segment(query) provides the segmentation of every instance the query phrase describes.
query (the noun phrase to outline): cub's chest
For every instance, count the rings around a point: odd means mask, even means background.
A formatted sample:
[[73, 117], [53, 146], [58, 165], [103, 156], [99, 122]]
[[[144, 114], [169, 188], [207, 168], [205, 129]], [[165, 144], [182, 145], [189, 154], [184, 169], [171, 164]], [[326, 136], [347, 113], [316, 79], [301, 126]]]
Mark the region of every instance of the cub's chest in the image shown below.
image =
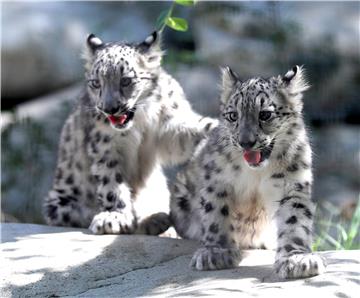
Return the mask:
[[264, 175], [260, 175], [260, 173], [244, 173], [243, 175], [239, 175], [233, 185], [234, 187], [234, 196], [232, 200], [231, 212], [232, 220], [240, 246], [245, 247], [258, 247], [261, 243], [264, 233], [272, 224], [273, 220], [278, 204], [278, 202], [281, 197], [281, 188], [274, 187], [271, 180]]

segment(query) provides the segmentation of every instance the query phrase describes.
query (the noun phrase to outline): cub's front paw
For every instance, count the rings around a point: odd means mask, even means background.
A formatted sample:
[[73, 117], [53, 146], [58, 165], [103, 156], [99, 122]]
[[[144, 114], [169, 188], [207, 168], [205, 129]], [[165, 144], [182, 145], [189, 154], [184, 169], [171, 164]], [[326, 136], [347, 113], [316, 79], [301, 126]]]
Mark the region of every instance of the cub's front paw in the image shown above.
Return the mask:
[[94, 216], [93, 220], [89, 227], [90, 230], [95, 234], [129, 234], [133, 233], [135, 221], [134, 216], [130, 213], [123, 213], [115, 211], [104, 211]]
[[198, 249], [195, 253], [191, 261], [190, 266], [198, 270], [217, 270], [236, 267], [239, 263], [241, 259], [241, 255], [239, 250], [234, 248], [224, 248], [213, 246], [215, 247], [203, 247]]
[[285, 258], [280, 258], [275, 264], [275, 269], [279, 276], [284, 279], [298, 278], [302, 278], [309, 277], [321, 274], [325, 272], [325, 267], [326, 267], [324, 259], [318, 255], [310, 253], [305, 254], [295, 254], [289, 257]]

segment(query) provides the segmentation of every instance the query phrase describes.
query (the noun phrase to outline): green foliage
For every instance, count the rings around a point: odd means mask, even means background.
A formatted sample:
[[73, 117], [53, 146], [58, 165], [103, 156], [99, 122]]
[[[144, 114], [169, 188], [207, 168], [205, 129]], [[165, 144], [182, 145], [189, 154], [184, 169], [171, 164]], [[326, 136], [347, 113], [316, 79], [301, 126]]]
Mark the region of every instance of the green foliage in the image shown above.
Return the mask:
[[172, 4], [170, 8], [167, 10], [162, 11], [157, 19], [156, 24], [157, 29], [161, 32], [164, 30], [166, 26], [174, 30], [184, 32], [188, 30], [188, 22], [184, 18], [176, 17], [172, 16], [173, 12], [175, 8], [176, 4], [184, 6], [193, 6], [195, 3], [195, 1], [189, 0], [175, 0]]
[[166, 19], [166, 25], [175, 30], [180, 31], [187, 31], [188, 27], [188, 24], [186, 20], [182, 18], [172, 17], [170, 17]]
[[343, 250], [360, 249], [359, 235], [360, 221], [360, 198], [359, 198], [357, 206], [350, 221], [351, 222], [339, 221], [335, 222], [334, 209], [332, 205], [326, 208], [329, 213], [329, 217], [324, 220], [319, 218], [323, 218], [324, 214], [319, 214], [317, 224], [319, 231], [313, 246], [313, 251], [324, 250], [329, 250], [333, 249], [338, 250]]
[[180, 5], [187, 6], [191, 6], [195, 4], [195, 1], [191, 0], [175, 0], [176, 3]]

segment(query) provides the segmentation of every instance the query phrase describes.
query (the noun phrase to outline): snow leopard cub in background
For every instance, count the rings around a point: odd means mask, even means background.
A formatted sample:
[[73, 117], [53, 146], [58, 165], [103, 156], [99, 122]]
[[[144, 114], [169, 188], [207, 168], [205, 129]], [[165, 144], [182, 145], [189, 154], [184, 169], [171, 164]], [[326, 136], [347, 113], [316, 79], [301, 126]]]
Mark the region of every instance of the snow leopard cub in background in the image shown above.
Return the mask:
[[64, 126], [60, 141], [58, 162], [53, 186], [45, 200], [44, 211], [46, 222], [51, 225], [72, 226], [88, 228], [93, 232], [99, 234], [120, 233], [142, 233], [156, 235], [165, 231], [171, 225], [168, 216], [170, 195], [161, 166], [165, 164], [175, 164], [186, 161], [191, 155], [194, 147], [216, 122], [211, 118], [202, 117], [193, 111], [180, 86], [161, 66], [162, 53], [159, 35], [155, 32], [142, 42], [135, 44], [120, 42], [105, 43], [92, 34], [87, 38], [86, 67], [86, 75], [87, 87], [76, 109], [69, 117]]
[[242, 82], [230, 68], [223, 69], [221, 102], [222, 100], [222, 119], [220, 125], [212, 131], [209, 137], [201, 142], [192, 160], [183, 172], [179, 174], [173, 188], [171, 203], [171, 215], [176, 230], [182, 237], [201, 241], [202, 247], [197, 250], [192, 259], [191, 266], [199, 270], [209, 270], [235, 267], [241, 259], [241, 249], [252, 248], [276, 248], [275, 271], [283, 278], [296, 278], [317, 275], [326, 269], [322, 258], [311, 252], [312, 232], [312, 221], [314, 214], [314, 205], [311, 199], [312, 171], [311, 158], [311, 150], [302, 116], [302, 93], [308, 88], [302, 67], [296, 66], [283, 76], [272, 77], [268, 79], [254, 78]]

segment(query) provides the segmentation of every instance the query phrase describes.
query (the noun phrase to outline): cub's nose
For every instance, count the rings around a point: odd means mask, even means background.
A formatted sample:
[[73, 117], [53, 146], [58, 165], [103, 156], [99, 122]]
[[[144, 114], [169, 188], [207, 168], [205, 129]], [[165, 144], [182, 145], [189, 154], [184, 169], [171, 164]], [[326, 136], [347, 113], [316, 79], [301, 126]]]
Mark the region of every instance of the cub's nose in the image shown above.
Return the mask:
[[249, 150], [253, 148], [256, 143], [256, 140], [253, 138], [243, 138], [245, 139], [241, 139], [239, 143], [241, 147], [245, 150]]
[[102, 106], [101, 110], [105, 113], [111, 115], [113, 115], [120, 111], [120, 106], [121, 105], [116, 102], [111, 102], [113, 103], [107, 103]]
[[104, 110], [103, 111], [108, 114], [110, 115], [114, 115], [115, 114], [119, 111], [120, 107], [119, 106], [116, 106], [112, 107], [108, 107], [104, 108]]

